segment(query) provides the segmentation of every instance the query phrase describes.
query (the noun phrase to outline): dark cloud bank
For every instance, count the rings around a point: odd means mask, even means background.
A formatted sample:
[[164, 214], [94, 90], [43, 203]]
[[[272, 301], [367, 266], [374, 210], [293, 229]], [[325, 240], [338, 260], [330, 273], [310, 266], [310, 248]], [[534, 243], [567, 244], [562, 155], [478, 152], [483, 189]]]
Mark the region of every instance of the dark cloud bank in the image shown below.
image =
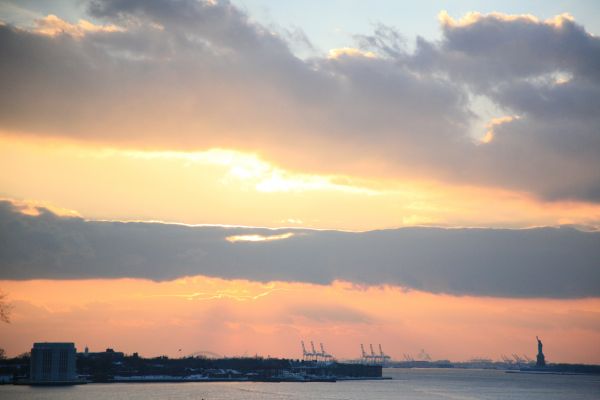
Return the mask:
[[[197, 275], [265, 281], [294, 281], [326, 284], [338, 279], [366, 285], [388, 284], [437, 293], [510, 297], [535, 297], [568, 298], [600, 296], [600, 232], [580, 232], [571, 228], [541, 228], [520, 230], [482, 229], [407, 228], [356, 233], [334, 231], [209, 227], [195, 227], [155, 223], [132, 223], [89, 221], [78, 218], [58, 216], [41, 207], [39, 216], [24, 215], [11, 202], [0, 202], [0, 279], [18, 280], [40, 278], [61, 279], [135, 277], [156, 280], [167, 280], [184, 276]], [[225, 237], [244, 234], [274, 235], [292, 231], [295, 235], [287, 239], [265, 242], [228, 242]]]
[[[305, 60], [295, 56], [286, 35], [274, 34], [228, 2], [206, 3], [189, 0], [94, 0], [88, 4], [88, 13], [101, 23], [118, 25], [126, 30], [117, 32], [88, 32], [82, 37], [66, 33], [49, 37], [6, 24], [0, 26], [0, 129], [117, 143], [184, 149], [201, 149], [213, 146], [258, 149], [282, 165], [293, 163], [291, 155], [303, 154], [303, 169], [308, 158], [313, 167], [335, 173], [373, 159], [393, 173], [403, 171], [444, 180], [504, 187], [530, 192], [545, 199], [600, 200], [600, 41], [567, 16], [548, 21], [494, 14], [472, 18], [469, 24], [441, 19], [442, 39], [434, 42], [418, 37], [414, 51], [408, 52], [397, 29], [379, 25], [372, 35], [357, 37], [354, 45], [378, 55], [375, 59], [354, 53], [331, 58], [320, 55]], [[496, 127], [494, 140], [487, 144], [474, 143], [468, 132], [474, 121], [473, 95], [483, 98], [497, 107], [498, 116], [519, 116]]]

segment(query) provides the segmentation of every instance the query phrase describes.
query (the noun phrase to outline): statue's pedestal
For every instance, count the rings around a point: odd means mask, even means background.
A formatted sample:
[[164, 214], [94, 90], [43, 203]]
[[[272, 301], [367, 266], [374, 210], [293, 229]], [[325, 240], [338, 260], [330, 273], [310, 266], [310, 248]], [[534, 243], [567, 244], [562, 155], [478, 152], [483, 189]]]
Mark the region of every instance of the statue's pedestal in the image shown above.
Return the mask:
[[546, 365], [545, 361], [545, 357], [543, 353], [539, 353], [538, 352], [537, 357], [536, 367], [541, 368], [541, 367], [545, 367]]

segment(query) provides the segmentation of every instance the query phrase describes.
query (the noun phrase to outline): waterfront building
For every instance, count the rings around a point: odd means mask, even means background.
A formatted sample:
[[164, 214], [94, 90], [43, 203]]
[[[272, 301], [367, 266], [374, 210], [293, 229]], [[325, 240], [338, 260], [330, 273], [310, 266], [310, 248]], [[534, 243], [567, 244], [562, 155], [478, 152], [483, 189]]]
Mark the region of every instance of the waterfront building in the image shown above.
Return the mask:
[[34, 343], [31, 353], [30, 378], [30, 383], [54, 383], [69, 382], [77, 380], [76, 365], [76, 349], [74, 343]]

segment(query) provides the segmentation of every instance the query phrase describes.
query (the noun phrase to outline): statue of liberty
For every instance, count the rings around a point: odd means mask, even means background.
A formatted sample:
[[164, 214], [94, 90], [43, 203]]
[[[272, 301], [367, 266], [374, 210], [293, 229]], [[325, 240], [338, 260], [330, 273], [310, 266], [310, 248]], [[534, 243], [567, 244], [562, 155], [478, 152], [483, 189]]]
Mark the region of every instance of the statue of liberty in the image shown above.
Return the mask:
[[538, 351], [537, 358], [536, 367], [540, 368], [545, 367], [546, 363], [545, 362], [545, 357], [543, 353], [543, 344], [541, 340], [536, 336], [536, 337], [538, 344]]

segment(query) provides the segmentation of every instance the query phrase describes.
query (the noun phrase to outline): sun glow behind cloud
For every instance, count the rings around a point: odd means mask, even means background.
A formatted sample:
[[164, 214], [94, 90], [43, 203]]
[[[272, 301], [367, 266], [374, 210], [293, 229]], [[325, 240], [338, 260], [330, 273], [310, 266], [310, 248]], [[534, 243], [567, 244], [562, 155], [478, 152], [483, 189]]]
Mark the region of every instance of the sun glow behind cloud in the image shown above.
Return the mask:
[[544, 225], [575, 224], [596, 227], [600, 225], [600, 205], [579, 202], [543, 202], [523, 193], [493, 188], [446, 184], [415, 178], [394, 179], [359, 176], [326, 175], [285, 170], [254, 154], [230, 149], [213, 149], [192, 152], [119, 149], [77, 144], [73, 142], [20, 139], [6, 136], [0, 139], [0, 185], [3, 197], [26, 200], [30, 199], [52, 209], [58, 207], [91, 219], [144, 220], [202, 224], [278, 227], [291, 225], [326, 229], [365, 230], [414, 225], [523, 227]]
[[227, 237], [226, 240], [232, 243], [241, 242], [259, 242], [268, 241], [281, 240], [289, 238], [295, 235], [293, 234], [295, 233], [290, 232], [282, 234], [266, 236], [262, 235], [255, 234], [249, 235], [236, 235]]
[[227, 172], [222, 182], [237, 180], [259, 192], [272, 192], [317, 191], [336, 191], [374, 195], [379, 194], [376, 190], [351, 184], [340, 184], [344, 177], [332, 176], [314, 175], [290, 172], [279, 168], [262, 160], [258, 156], [233, 150], [219, 149], [210, 149], [205, 151], [189, 152], [161, 151], [135, 151], [108, 149], [95, 154], [100, 157], [117, 157], [121, 156], [149, 160], [157, 159], [168, 160], [178, 160], [183, 161], [187, 168], [195, 165], [209, 165], [227, 167]]

